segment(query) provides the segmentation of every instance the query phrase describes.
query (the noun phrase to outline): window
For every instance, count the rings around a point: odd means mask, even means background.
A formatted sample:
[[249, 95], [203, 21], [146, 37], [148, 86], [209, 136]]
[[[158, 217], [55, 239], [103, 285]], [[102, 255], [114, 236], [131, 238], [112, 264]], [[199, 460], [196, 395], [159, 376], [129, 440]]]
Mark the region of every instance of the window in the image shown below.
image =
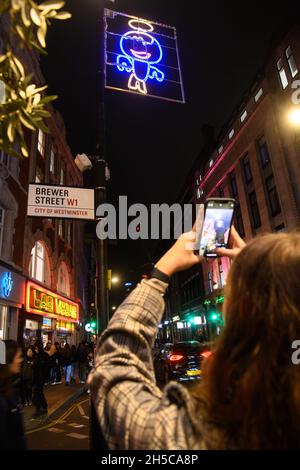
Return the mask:
[[58, 234], [62, 239], [63, 237], [63, 221], [60, 219], [58, 222]]
[[221, 287], [222, 289], [226, 284], [225, 277], [224, 275], [222, 262], [220, 262], [219, 267], [219, 272]]
[[237, 186], [236, 177], [234, 172], [231, 172], [229, 176], [230, 180], [231, 195], [234, 199], [238, 194], [238, 190]]
[[3, 151], [1, 151], [0, 154], [0, 161], [9, 171], [11, 167], [11, 157]]
[[222, 147], [221, 145], [219, 149], [218, 148], [218, 153], [219, 155], [222, 154], [222, 153], [224, 149], [223, 145]]
[[266, 179], [266, 187], [268, 198], [269, 206], [273, 217], [277, 215], [281, 212], [281, 209], [277, 191], [273, 174]]
[[235, 222], [236, 228], [241, 237], [243, 238], [245, 235], [244, 225], [242, 216], [240, 204], [238, 204], [236, 205], [235, 214]]
[[232, 139], [235, 133], [234, 129], [232, 129], [229, 133], [228, 138], [229, 136], [230, 141]]
[[210, 160], [209, 165], [210, 169], [212, 167], [214, 162], [213, 160], [214, 159]]
[[263, 137], [258, 141], [260, 160], [261, 164], [263, 168], [266, 168], [269, 163], [270, 165], [270, 156], [267, 143], [264, 137]]
[[286, 49], [286, 56], [289, 66], [291, 74], [293, 78], [298, 74], [298, 71], [294, 56], [292, 52], [292, 50], [290, 46]]
[[42, 172], [40, 168], [37, 168], [36, 170], [35, 183], [42, 183], [43, 181], [43, 176]]
[[261, 226], [261, 222], [259, 210], [257, 202], [256, 193], [257, 192], [253, 191], [249, 194], [249, 199], [250, 207], [252, 222], [252, 227], [255, 229], [259, 228]]
[[285, 89], [287, 88], [288, 84], [288, 80], [286, 72], [283, 64], [283, 60], [281, 59], [279, 59], [277, 63], [277, 68], [281, 84], [282, 88]]
[[41, 241], [37, 241], [31, 252], [31, 256], [29, 268], [29, 275], [33, 278], [40, 282], [50, 285], [51, 281], [50, 270], [50, 264], [49, 259], [45, 245]]
[[248, 115], [247, 110], [245, 110], [241, 116], [240, 121], [241, 119], [241, 123], [243, 123], [246, 119]]
[[279, 233], [282, 232], [286, 232], [285, 226], [284, 223], [280, 224], [279, 226], [275, 227], [274, 231]]
[[213, 291], [212, 275], [212, 273], [210, 272], [208, 272], [208, 282], [210, 293], [214, 292]]
[[243, 159], [242, 161], [244, 176], [246, 184], [249, 184], [252, 180], [253, 179], [252, 174], [251, 167], [248, 154]]
[[53, 146], [52, 145], [50, 153], [50, 157], [49, 170], [51, 174], [54, 174], [55, 172], [55, 154]]
[[254, 99], [256, 103], [258, 102], [263, 94], [263, 90], [261, 87], [255, 95]]
[[65, 173], [63, 167], [61, 167], [60, 172], [60, 184], [63, 185], [65, 181]]
[[0, 206], [0, 256], [2, 252], [3, 237], [4, 229], [4, 222], [5, 212], [4, 208]]
[[71, 245], [72, 239], [72, 227], [71, 222], [66, 222], [66, 240], [69, 245]]
[[198, 188], [197, 191], [197, 198], [200, 199], [202, 197], [203, 193], [203, 189]]
[[44, 157], [45, 153], [45, 142], [46, 142], [45, 138], [45, 134], [39, 128], [38, 135], [38, 150], [42, 157]]
[[59, 267], [58, 274], [58, 279], [57, 288], [58, 292], [62, 293], [69, 297], [70, 295], [70, 287], [69, 274], [66, 263], [62, 262]]

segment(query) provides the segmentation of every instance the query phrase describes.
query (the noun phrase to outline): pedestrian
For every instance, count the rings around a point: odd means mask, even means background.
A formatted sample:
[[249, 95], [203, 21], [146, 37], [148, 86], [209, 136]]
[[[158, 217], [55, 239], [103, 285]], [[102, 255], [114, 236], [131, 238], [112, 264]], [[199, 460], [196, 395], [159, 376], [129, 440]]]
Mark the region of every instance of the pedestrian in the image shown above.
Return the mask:
[[78, 363], [78, 367], [79, 383], [83, 384], [86, 382], [87, 372], [87, 350], [86, 343], [87, 342], [83, 341], [79, 344], [77, 352]]
[[88, 353], [87, 360], [87, 369], [88, 375], [92, 369], [94, 365], [94, 353], [92, 349], [90, 349]]
[[77, 353], [76, 346], [72, 344], [70, 354], [71, 370], [70, 379], [70, 383], [76, 383], [77, 369]]
[[[51, 357], [47, 364], [45, 371], [45, 386], [49, 385], [51, 382], [51, 372], [52, 364]], [[51, 349], [52, 345], [51, 342], [48, 341], [44, 349], [45, 353], [47, 353], [49, 356]]]
[[25, 354], [22, 371], [22, 395], [24, 402], [24, 406], [32, 406], [33, 384], [33, 380], [34, 372], [33, 368], [34, 364], [34, 351], [32, 347], [28, 347]]
[[65, 377], [65, 385], [68, 386], [69, 386], [70, 382], [72, 367], [71, 358], [71, 349], [69, 344], [67, 343], [66, 343], [63, 350], [62, 355], [62, 360], [64, 369]]
[[293, 344], [300, 336], [300, 314], [299, 291], [300, 267], [300, 234], [271, 234], [256, 238], [247, 247], [234, 229], [230, 232], [231, 249], [218, 249], [218, 253], [233, 260], [227, 281], [225, 301], [223, 307], [225, 322], [224, 331], [216, 343], [212, 355], [203, 362], [203, 378], [197, 386], [190, 390], [176, 382], [170, 382], [164, 390], [159, 389], [154, 376], [151, 349], [164, 313], [165, 305], [163, 298], [171, 275], [204, 261], [191, 250], [194, 234], [183, 235], [157, 264], [149, 279], [143, 280], [117, 310], [99, 341], [95, 361], [95, 366], [88, 379], [92, 398], [102, 430], [111, 450], [120, 449], [186, 450], [207, 449], [300, 449], [300, 367], [292, 364]]
[[36, 412], [33, 416], [34, 419], [39, 417], [47, 413], [48, 409], [48, 405], [44, 393], [44, 386], [46, 378], [47, 371], [49, 367], [49, 358], [48, 354], [44, 351], [43, 344], [41, 340], [37, 340], [34, 346], [34, 350], [35, 354], [34, 356], [33, 371], [33, 402], [36, 408]]
[[54, 345], [55, 348], [53, 352], [52, 361], [52, 370], [51, 385], [54, 385], [61, 384], [61, 354], [60, 347], [58, 342], [55, 342]]
[[0, 341], [1, 356], [0, 359], [0, 450], [25, 450], [25, 443], [22, 414], [22, 409], [16, 388], [15, 379], [21, 372], [22, 356], [21, 351], [16, 342], [11, 340]]

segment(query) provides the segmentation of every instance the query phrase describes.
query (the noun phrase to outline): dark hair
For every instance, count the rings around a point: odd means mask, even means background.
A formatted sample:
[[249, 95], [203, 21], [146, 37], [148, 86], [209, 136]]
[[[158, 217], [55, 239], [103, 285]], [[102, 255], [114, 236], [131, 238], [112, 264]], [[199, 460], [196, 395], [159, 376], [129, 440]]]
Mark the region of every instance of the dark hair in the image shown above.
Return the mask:
[[197, 401], [198, 414], [202, 408], [202, 416], [220, 432], [214, 443], [215, 448], [221, 449], [231, 444], [240, 449], [287, 449], [300, 447], [300, 367], [293, 366], [291, 358], [292, 352], [291, 346], [294, 340], [300, 338], [300, 315], [299, 292], [300, 266], [300, 233], [268, 235], [256, 239], [244, 249], [233, 263], [227, 282], [224, 309], [226, 326], [213, 354], [203, 365], [203, 382], [191, 393]]
[[38, 354], [40, 354], [44, 351], [43, 342], [41, 340], [37, 340], [34, 345], [35, 346], [33, 347], [38, 349]]
[[13, 361], [19, 349], [18, 345], [15, 341], [11, 340], [6, 340], [4, 341], [6, 348], [6, 364], [0, 365], [0, 394], [1, 394], [7, 397], [13, 393], [13, 376], [10, 371], [9, 366]]

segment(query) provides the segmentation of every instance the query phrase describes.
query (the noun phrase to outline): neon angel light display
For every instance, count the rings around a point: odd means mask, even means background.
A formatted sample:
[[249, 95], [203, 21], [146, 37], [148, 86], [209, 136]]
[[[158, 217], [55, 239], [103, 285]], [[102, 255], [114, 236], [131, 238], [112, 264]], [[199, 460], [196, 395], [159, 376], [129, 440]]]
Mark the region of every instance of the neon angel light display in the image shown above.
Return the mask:
[[105, 86], [112, 89], [179, 102], [184, 102], [184, 96], [178, 52], [176, 30], [175, 28], [105, 9]]

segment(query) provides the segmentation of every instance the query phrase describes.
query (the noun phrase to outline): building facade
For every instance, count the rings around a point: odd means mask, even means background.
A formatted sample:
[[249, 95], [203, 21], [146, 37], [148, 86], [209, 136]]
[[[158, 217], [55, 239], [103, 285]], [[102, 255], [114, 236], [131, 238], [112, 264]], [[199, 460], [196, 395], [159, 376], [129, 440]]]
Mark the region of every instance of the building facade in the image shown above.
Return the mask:
[[[31, 344], [39, 337], [45, 342], [58, 340], [63, 343], [77, 344], [83, 333], [82, 320], [86, 316], [87, 268], [84, 244], [84, 222], [60, 219], [30, 218], [26, 216], [28, 187], [29, 183], [40, 183], [83, 187], [82, 174], [74, 163], [74, 159], [66, 140], [66, 132], [62, 117], [49, 105], [51, 116], [47, 121], [49, 133], [27, 131], [26, 139], [30, 153], [29, 158], [18, 159], [1, 153], [0, 158], [0, 333], [1, 339], [16, 339], [24, 346]], [[31, 51], [23, 50], [19, 54], [28, 74], [32, 73], [34, 82], [39, 86], [45, 83], [40, 69], [38, 56]], [[0, 38], [5, 41], [6, 28], [2, 21], [0, 25]]]
[[[198, 159], [189, 176], [188, 185], [192, 181], [194, 203], [200, 204], [210, 197], [233, 197], [237, 203], [234, 224], [240, 234], [248, 242], [254, 237], [266, 233], [298, 230], [300, 226], [300, 125], [297, 119], [299, 106], [296, 100], [300, 95], [297, 91], [300, 85], [300, 41], [300, 25], [295, 25], [273, 45], [263, 69], [257, 76], [253, 84], [243, 97], [240, 104], [234, 111], [230, 120], [224, 127], [215, 146], [204, 165]], [[214, 334], [220, 334], [222, 327], [222, 306], [227, 275], [230, 265], [229, 259], [223, 258], [201, 264], [202, 276], [197, 287], [189, 297], [189, 309], [193, 311], [193, 305], [197, 303], [197, 310], [205, 312], [208, 329], [212, 329]], [[170, 312], [170, 316], [175, 313], [175, 317], [180, 316], [180, 329], [184, 326], [185, 336], [189, 337], [194, 336], [193, 326], [181, 301], [181, 312]], [[173, 291], [170, 296], [184, 297], [184, 285], [177, 282], [177, 295]], [[178, 331], [177, 337], [182, 337], [182, 332]]]

